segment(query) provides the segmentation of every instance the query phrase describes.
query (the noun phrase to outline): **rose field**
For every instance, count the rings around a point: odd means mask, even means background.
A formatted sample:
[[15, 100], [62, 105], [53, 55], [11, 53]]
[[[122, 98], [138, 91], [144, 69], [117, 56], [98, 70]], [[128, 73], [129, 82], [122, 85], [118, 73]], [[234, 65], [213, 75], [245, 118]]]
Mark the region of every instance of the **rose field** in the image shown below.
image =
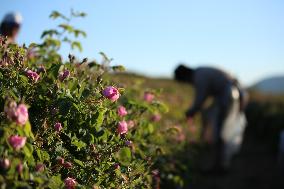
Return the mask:
[[[201, 119], [199, 114], [193, 119], [197, 129], [188, 128], [184, 113], [193, 100], [194, 95], [191, 87], [177, 82], [171, 79], [156, 79], [130, 73], [121, 65], [113, 65], [112, 59], [102, 52], [98, 56], [99, 61], [86, 58], [81, 59], [71, 54], [67, 58], [59, 53], [63, 46], [79, 52], [83, 50], [79, 38], [88, 36], [85, 32], [72, 25], [72, 19], [81, 19], [87, 14], [72, 11], [70, 16], [66, 16], [54, 10], [49, 17], [61, 23], [57, 27], [43, 31], [41, 38], [42, 42], [22, 45], [8, 44], [6, 37], [0, 37], [0, 169], [0, 188], [48, 188], [52, 189], [65, 188], [69, 189], [78, 188], [90, 188], [97, 189], [112, 188], [116, 189], [137, 188], [171, 189], [192, 188], [208, 188], [217, 183], [220, 188], [244, 188], [240, 183], [257, 183], [260, 178], [265, 183], [277, 183], [282, 181], [277, 173], [270, 177], [265, 175], [277, 170], [275, 163], [277, 155], [279, 133], [284, 127], [283, 123], [284, 115], [284, 101], [282, 96], [272, 96], [260, 94], [252, 90], [249, 91], [251, 97], [246, 113], [248, 120], [248, 124], [243, 145], [240, 154], [233, 160], [233, 168], [234, 178], [230, 176], [214, 181], [200, 173], [199, 166], [204, 160], [200, 157], [206, 146], [199, 141], [199, 128], [201, 124]], [[250, 174], [246, 171], [238, 169], [244, 164], [246, 168], [254, 165], [260, 168]], [[261, 167], [268, 164], [267, 169]], [[263, 184], [257, 189], [262, 189]], [[247, 157], [252, 158], [248, 162]]]

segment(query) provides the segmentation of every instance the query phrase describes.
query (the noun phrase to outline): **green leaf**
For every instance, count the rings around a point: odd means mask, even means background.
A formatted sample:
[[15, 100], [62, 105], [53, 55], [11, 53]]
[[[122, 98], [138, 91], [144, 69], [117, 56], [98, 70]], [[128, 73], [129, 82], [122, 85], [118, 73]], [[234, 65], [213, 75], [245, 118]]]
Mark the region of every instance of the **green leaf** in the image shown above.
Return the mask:
[[60, 175], [52, 176], [50, 179], [50, 181], [48, 186], [50, 187], [48, 188], [55, 189], [62, 188], [62, 185], [63, 183], [61, 179], [61, 175], [59, 174]]
[[81, 53], [83, 49], [81, 43], [77, 41], [73, 41], [75, 42], [72, 42], [71, 47], [73, 49], [77, 48]]
[[81, 161], [77, 159], [74, 159], [74, 162], [82, 167], [84, 167], [84, 163]]
[[81, 150], [80, 149], [85, 147], [86, 145], [87, 144], [82, 141], [77, 139], [72, 138], [72, 142], [71, 143], [77, 147], [77, 150]]
[[122, 147], [118, 153], [118, 159], [120, 163], [127, 166], [131, 161], [132, 157], [131, 155], [131, 151], [130, 148], [126, 147], [123, 148]]

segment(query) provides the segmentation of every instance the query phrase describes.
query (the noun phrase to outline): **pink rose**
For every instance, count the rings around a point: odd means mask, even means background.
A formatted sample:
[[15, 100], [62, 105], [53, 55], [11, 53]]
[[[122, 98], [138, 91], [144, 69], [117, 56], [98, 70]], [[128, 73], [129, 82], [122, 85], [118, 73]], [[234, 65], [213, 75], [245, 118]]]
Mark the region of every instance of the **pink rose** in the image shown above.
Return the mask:
[[32, 71], [33, 70], [28, 70], [26, 73], [27, 77], [31, 79], [35, 82], [37, 82], [40, 77], [37, 73]]
[[61, 123], [57, 122], [54, 126], [55, 130], [58, 132], [60, 132], [62, 130], [62, 126]]
[[62, 82], [63, 81], [70, 76], [70, 71], [69, 70], [65, 70], [59, 74], [59, 80]]
[[120, 121], [118, 124], [118, 133], [120, 134], [124, 134], [128, 132], [128, 126], [126, 121]]
[[125, 107], [123, 106], [119, 106], [117, 112], [118, 110], [118, 115], [122, 117], [127, 115], [128, 113]]
[[145, 92], [144, 95], [144, 99], [145, 101], [150, 103], [151, 102], [153, 101], [154, 97], [155, 97], [153, 93], [149, 92]]
[[16, 113], [16, 118], [15, 120], [18, 125], [24, 125], [28, 120], [28, 110], [26, 106], [27, 105], [21, 104], [17, 106]]
[[161, 115], [159, 114], [154, 114], [151, 118], [152, 121], [157, 122], [161, 120]]
[[8, 140], [9, 144], [16, 150], [18, 150], [24, 147], [24, 146], [26, 142], [26, 137], [22, 137], [17, 135], [12, 135], [14, 136], [10, 136]]
[[43, 172], [45, 168], [44, 164], [40, 163], [36, 165], [35, 170], [38, 172]]
[[63, 164], [64, 167], [68, 169], [73, 167], [72, 163], [71, 162], [67, 162]]
[[120, 96], [120, 94], [118, 90], [117, 88], [116, 90], [116, 88], [112, 86], [109, 86], [105, 88], [102, 93], [103, 93], [104, 96], [109, 99], [113, 102], [117, 100]]
[[64, 180], [65, 186], [66, 188], [69, 189], [74, 189], [77, 183], [75, 179], [73, 178], [68, 177]]

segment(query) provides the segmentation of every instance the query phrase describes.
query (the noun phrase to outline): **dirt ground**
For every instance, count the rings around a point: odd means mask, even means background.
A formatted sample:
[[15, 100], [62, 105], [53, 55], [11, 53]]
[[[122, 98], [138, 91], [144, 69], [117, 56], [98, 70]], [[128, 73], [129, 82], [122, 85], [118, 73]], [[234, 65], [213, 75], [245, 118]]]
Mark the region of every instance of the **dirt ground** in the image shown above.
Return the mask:
[[193, 186], [189, 188], [198, 189], [284, 189], [284, 175], [281, 176], [277, 162], [277, 154], [272, 150], [271, 146], [267, 140], [262, 140], [261, 137], [256, 136], [253, 131], [246, 131], [244, 138], [243, 144], [239, 154], [233, 159], [231, 168], [228, 173], [221, 176], [213, 175], [208, 175], [200, 174], [194, 182]]

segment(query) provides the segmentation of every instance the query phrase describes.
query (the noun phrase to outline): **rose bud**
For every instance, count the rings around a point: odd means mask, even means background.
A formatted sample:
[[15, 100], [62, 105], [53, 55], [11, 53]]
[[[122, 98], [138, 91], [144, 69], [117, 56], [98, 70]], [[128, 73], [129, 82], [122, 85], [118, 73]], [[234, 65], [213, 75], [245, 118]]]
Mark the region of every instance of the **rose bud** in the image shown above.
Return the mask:
[[70, 71], [69, 70], [65, 70], [59, 74], [59, 80], [62, 82], [63, 81], [70, 76]]
[[113, 165], [114, 169], [120, 169], [120, 165], [117, 163], [116, 163]]
[[26, 137], [22, 137], [17, 135], [13, 135], [9, 137], [8, 141], [11, 146], [16, 150], [18, 150], [24, 147], [24, 146], [26, 142]]
[[3, 158], [5, 159], [1, 159], [0, 162], [0, 167], [4, 170], [5, 170], [9, 169], [10, 165], [10, 160], [7, 158]]
[[154, 114], [151, 118], [152, 121], [157, 122], [161, 120], [161, 115], [159, 114]]
[[61, 131], [63, 127], [62, 127], [61, 123], [57, 122], [54, 126], [55, 130], [58, 132], [60, 132]]
[[35, 170], [38, 172], [43, 172], [45, 168], [44, 164], [40, 163], [36, 165]]
[[19, 175], [20, 174], [21, 174], [23, 170], [23, 165], [24, 164], [20, 163], [16, 166], [16, 169]]
[[102, 93], [104, 96], [113, 102], [117, 100], [120, 96], [120, 94], [117, 88], [116, 88], [112, 86], [109, 86], [105, 88]]
[[63, 165], [64, 163], [64, 158], [60, 157], [57, 157], [56, 159], [58, 164]]

